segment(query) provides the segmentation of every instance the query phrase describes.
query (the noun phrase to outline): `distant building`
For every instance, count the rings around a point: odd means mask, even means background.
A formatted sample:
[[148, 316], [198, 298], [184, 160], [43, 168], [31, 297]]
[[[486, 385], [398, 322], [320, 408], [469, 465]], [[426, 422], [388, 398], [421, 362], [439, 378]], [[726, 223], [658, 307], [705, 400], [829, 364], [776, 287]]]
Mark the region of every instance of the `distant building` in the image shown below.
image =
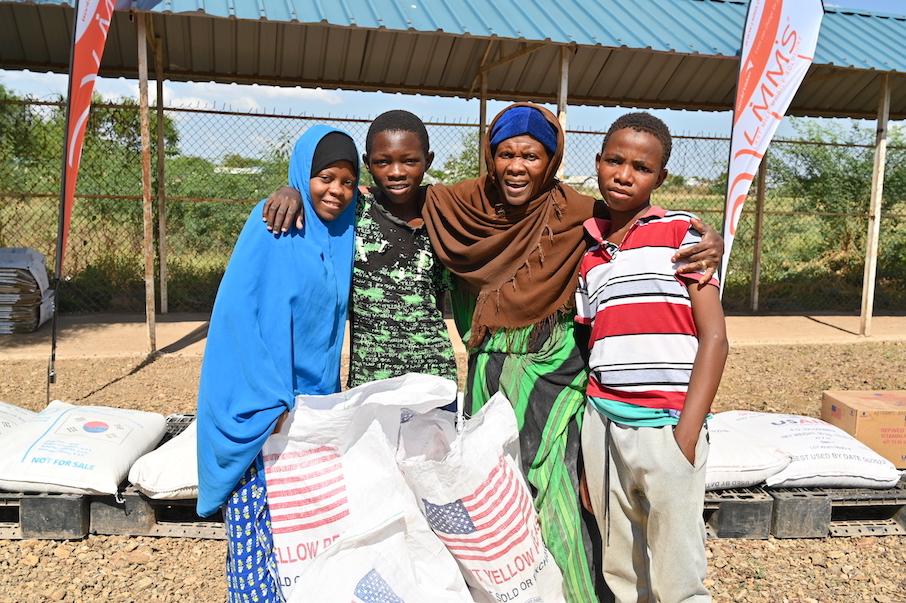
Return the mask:
[[219, 174], [233, 174], [254, 175], [263, 173], [264, 168], [259, 166], [251, 167], [235, 167], [215, 166], [214, 173]]
[[564, 179], [563, 183], [577, 189], [592, 189], [597, 188], [597, 176], [573, 176]]
[[710, 182], [695, 176], [691, 176], [685, 180], [685, 186], [690, 187], [695, 187], [706, 186], [710, 185]]

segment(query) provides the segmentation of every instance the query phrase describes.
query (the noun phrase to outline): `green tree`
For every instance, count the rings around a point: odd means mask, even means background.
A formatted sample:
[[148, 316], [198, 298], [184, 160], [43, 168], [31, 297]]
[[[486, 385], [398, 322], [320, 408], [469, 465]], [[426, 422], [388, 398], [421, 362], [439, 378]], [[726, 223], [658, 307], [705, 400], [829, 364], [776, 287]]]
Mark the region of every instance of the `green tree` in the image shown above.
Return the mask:
[[[861, 127], [855, 122], [844, 123], [792, 118], [796, 144], [774, 144], [769, 157], [769, 175], [778, 183], [780, 195], [796, 198], [796, 210], [807, 212], [825, 212], [832, 215], [820, 216], [825, 228], [825, 238], [834, 240], [841, 251], [847, 252], [862, 249], [866, 229], [863, 221], [846, 214], [866, 213], [869, 208], [873, 170], [875, 133], [872, 129]], [[893, 205], [906, 199], [906, 129], [894, 126], [888, 132], [888, 150], [882, 206], [882, 211], [889, 211]]]
[[[203, 253], [213, 248], [220, 249], [232, 247], [253, 206], [249, 203], [235, 203], [227, 201], [257, 201], [287, 183], [289, 160], [295, 139], [284, 133], [260, 158], [244, 157], [238, 154], [225, 155], [220, 167], [250, 167], [261, 168], [253, 173], [231, 173], [227, 171], [218, 171], [213, 163], [203, 158], [178, 156], [167, 160], [167, 196], [171, 198], [193, 199], [193, 201], [171, 201], [168, 206], [169, 237], [174, 248]], [[217, 202], [203, 202], [198, 200], [213, 198]]]
[[[217, 172], [215, 163], [200, 157], [177, 156], [167, 160], [166, 166], [168, 206], [168, 238], [171, 246], [178, 251], [188, 250], [203, 252], [213, 248], [223, 249], [232, 247], [252, 207], [250, 203], [233, 203], [228, 200], [255, 200], [280, 185], [269, 183], [286, 182], [286, 169], [273, 168], [260, 160], [250, 160], [257, 167], [262, 167], [261, 172], [252, 174]], [[276, 175], [268, 173], [268, 168], [280, 174], [279, 181]], [[207, 199], [215, 199], [218, 201], [203, 201]]]
[[[116, 288], [125, 289], [140, 281], [141, 275], [139, 251], [142, 247], [143, 233], [141, 117], [139, 104], [135, 99], [122, 98], [114, 103], [106, 102], [95, 93], [86, 125], [69, 236], [71, 252], [67, 256], [68, 269], [75, 271], [92, 269], [97, 281], [105, 279]], [[152, 196], [157, 186], [157, 114], [152, 111], [149, 116], [151, 137], [150, 144]], [[178, 154], [179, 137], [173, 119], [164, 116], [164, 150], [167, 157]], [[66, 119], [66, 106], [62, 103], [47, 119], [59, 133], [61, 146]]]
[[247, 158], [237, 154], [228, 154], [224, 156], [221, 165], [225, 167], [234, 167], [238, 168], [251, 167], [255, 167], [260, 165], [260, 160], [253, 158]]
[[[59, 191], [66, 115], [65, 98], [57, 97], [58, 105], [48, 112], [39, 106], [19, 103], [30, 99], [19, 97], [0, 84], [0, 174], [6, 190], [18, 192], [54, 193]], [[135, 99], [121, 99], [116, 106], [104, 103], [99, 95], [95, 95], [86, 128], [80, 163], [76, 195], [141, 195], [141, 141], [139, 107]], [[178, 154], [178, 133], [172, 119], [165, 117], [164, 132], [165, 153], [168, 157]], [[156, 112], [150, 113], [152, 162], [156, 154]]]
[[664, 183], [665, 188], [670, 188], [674, 187], [679, 188], [684, 188], [686, 185], [687, 178], [681, 174], [669, 173]]
[[[134, 99], [122, 98], [114, 104], [105, 104], [99, 95], [95, 95], [87, 123], [76, 194], [91, 195], [141, 195], [141, 153], [142, 149], [139, 104]], [[179, 135], [173, 120], [165, 116], [164, 127], [165, 156], [172, 156], [179, 154]], [[156, 178], [157, 136], [157, 112], [151, 112], [149, 116], [151, 137], [150, 148], [152, 167], [152, 177]], [[61, 109], [55, 117], [61, 124], [65, 119], [65, 109]]]
[[58, 190], [59, 174], [61, 167], [59, 151], [62, 147], [57, 132], [50, 126], [37, 107], [24, 103], [30, 99], [17, 95], [0, 84], [0, 184], [0, 190], [11, 192], [30, 192], [43, 193]]
[[721, 196], [721, 198], [725, 198], [727, 192], [728, 176], [726, 162], [723, 162], [719, 165], [721, 170], [716, 177], [709, 181], [707, 188], [709, 194]]
[[53, 198], [23, 197], [18, 195], [54, 194], [58, 192], [61, 167], [60, 151], [62, 147], [59, 135], [48, 123], [44, 108], [29, 103], [32, 99], [20, 96], [0, 84], [0, 246], [24, 246], [35, 247], [45, 253], [51, 249], [56, 236], [56, 218], [41, 219], [48, 214], [41, 211], [54, 211], [58, 202]]
[[461, 149], [459, 153], [446, 159], [441, 170], [430, 170], [429, 174], [441, 182], [449, 184], [478, 177], [479, 173], [479, 133], [478, 129], [468, 131], [461, 136]]

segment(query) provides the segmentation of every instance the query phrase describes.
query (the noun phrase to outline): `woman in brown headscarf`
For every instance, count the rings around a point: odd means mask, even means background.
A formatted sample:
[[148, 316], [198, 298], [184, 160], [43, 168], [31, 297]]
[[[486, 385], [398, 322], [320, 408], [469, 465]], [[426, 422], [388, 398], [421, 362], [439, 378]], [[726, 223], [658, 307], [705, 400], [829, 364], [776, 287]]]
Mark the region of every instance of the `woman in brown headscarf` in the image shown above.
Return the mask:
[[[596, 602], [594, 579], [589, 569], [592, 546], [582, 520], [578, 496], [579, 428], [585, 402], [587, 341], [578, 341], [573, 306], [579, 263], [587, 246], [582, 221], [606, 210], [602, 202], [578, 193], [555, 178], [564, 150], [564, 133], [556, 117], [542, 106], [518, 102], [499, 113], [490, 126], [483, 149], [488, 175], [449, 186], [430, 186], [423, 214], [434, 250], [445, 265], [459, 278], [460, 290], [452, 299], [456, 322], [468, 342], [469, 366], [465, 401], [467, 414], [476, 412], [499, 390], [512, 402], [518, 419], [524, 471], [532, 488], [544, 539], [563, 573], [565, 594], [569, 602]], [[693, 248], [686, 256], [716, 266], [723, 244], [712, 228], [699, 224], [705, 236], [701, 251]]]

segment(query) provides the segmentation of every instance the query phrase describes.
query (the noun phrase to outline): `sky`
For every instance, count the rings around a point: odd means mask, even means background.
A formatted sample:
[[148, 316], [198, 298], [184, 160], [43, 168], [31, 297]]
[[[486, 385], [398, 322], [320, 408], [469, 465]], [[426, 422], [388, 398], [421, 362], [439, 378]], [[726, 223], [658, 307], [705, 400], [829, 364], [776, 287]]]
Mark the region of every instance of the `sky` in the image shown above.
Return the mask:
[[[318, 117], [351, 117], [368, 119], [390, 109], [405, 109], [417, 114], [426, 121], [477, 123], [479, 112], [479, 100], [422, 96], [289, 87], [183, 82], [166, 82], [164, 92], [166, 106], [208, 108], [241, 111], [299, 115], [299, 106], [304, 106], [306, 115]], [[653, 110], [676, 134], [729, 136], [732, 117], [731, 112]], [[18, 93], [48, 99], [66, 93], [67, 75], [19, 71], [0, 70], [0, 83]], [[567, 125], [569, 129], [600, 131], [626, 109], [569, 106]], [[825, 7], [860, 9], [878, 13], [906, 14], [906, 0], [825, 0]], [[138, 96], [138, 81], [119, 78], [99, 78], [95, 88], [106, 100]], [[491, 101], [488, 105], [488, 114], [492, 116], [510, 103]], [[787, 119], [778, 130], [778, 137], [793, 133]], [[153, 104], [156, 93], [155, 86], [149, 86], [149, 93]]]

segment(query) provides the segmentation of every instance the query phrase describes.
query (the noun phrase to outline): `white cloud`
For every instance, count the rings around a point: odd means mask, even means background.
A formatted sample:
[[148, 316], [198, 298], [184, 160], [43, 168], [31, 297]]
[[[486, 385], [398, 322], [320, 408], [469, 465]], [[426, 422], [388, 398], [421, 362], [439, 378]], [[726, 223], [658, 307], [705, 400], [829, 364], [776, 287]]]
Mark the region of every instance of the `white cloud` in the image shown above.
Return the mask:
[[253, 135], [248, 138], [250, 144], [261, 147], [268, 146], [273, 146], [276, 142], [273, 138], [257, 135]]
[[49, 100], [53, 97], [66, 94], [68, 76], [64, 74], [41, 73], [24, 70], [20, 71], [4, 70], [0, 72], [0, 83], [12, 90], [23, 95], [29, 94], [41, 100]]
[[209, 98], [198, 96], [187, 96], [175, 97], [171, 96], [167, 97], [165, 91], [165, 105], [197, 109], [214, 109], [214, 102]]
[[[20, 94], [33, 96], [41, 100], [48, 100], [58, 95], [66, 96], [68, 83], [68, 74], [46, 73], [34, 72], [26, 70], [0, 70], [0, 83]], [[102, 97], [104, 101], [116, 102], [123, 98], [138, 98], [139, 89], [138, 81], [121, 78], [98, 78], [95, 82], [94, 92]], [[149, 83], [149, 102], [153, 104], [156, 98], [156, 87], [153, 81]]]
[[252, 88], [256, 90], [256, 94], [261, 92], [265, 98], [303, 100], [317, 101], [332, 105], [341, 104], [345, 102], [337, 91], [318, 88], [313, 89], [309, 88], [294, 87], [290, 88], [283, 87], [261, 86], [253, 85]]
[[[326, 107], [347, 103], [343, 93], [334, 90], [254, 85], [222, 84], [211, 82], [167, 82], [164, 88], [164, 99], [167, 106], [209, 109], [224, 109], [243, 112], [287, 112], [296, 114], [326, 111]], [[68, 79], [67, 74], [44, 73], [21, 70], [0, 70], [0, 83], [21, 94], [28, 94], [43, 100], [66, 94]], [[106, 101], [116, 101], [123, 97], [137, 98], [139, 93], [139, 81], [122, 78], [98, 78], [94, 90]], [[156, 83], [151, 79], [148, 88], [149, 102], [153, 105], [156, 101]]]
[[[414, 112], [427, 121], [477, 123], [479, 109], [478, 100], [384, 93], [370, 93], [345, 90], [257, 85], [219, 84], [211, 82], [167, 82], [164, 89], [164, 104], [173, 107], [314, 116], [318, 118], [343, 117], [370, 119], [389, 109], [406, 109]], [[37, 72], [0, 70], [0, 83], [20, 94], [30, 94], [44, 100], [65, 93], [68, 77], [64, 74], [49, 74]], [[706, 112], [665, 111], [656, 113], [677, 133], [729, 134], [731, 119], [726, 112], [710, 113]], [[612, 108], [570, 106], [568, 124], [571, 129], [599, 129], [607, 125], [623, 110]], [[97, 81], [96, 90], [106, 98], [130, 97], [137, 98], [139, 82], [122, 78], [104, 78]], [[488, 105], [488, 117], [492, 117], [510, 103], [492, 100]], [[152, 80], [149, 84], [149, 100], [153, 105], [156, 101], [156, 84]], [[170, 116], [181, 121], [186, 116], [175, 112]], [[843, 0], [830, 0], [841, 4]]]
[[303, 103], [317, 107], [317, 103], [332, 105], [340, 104], [344, 102], [340, 94], [332, 90], [261, 86], [257, 85], [217, 84], [212, 82], [190, 83], [175, 82], [167, 84], [165, 91], [165, 104], [170, 106], [215, 109], [223, 109], [246, 112], [259, 112], [288, 111], [294, 113], [302, 113]]

